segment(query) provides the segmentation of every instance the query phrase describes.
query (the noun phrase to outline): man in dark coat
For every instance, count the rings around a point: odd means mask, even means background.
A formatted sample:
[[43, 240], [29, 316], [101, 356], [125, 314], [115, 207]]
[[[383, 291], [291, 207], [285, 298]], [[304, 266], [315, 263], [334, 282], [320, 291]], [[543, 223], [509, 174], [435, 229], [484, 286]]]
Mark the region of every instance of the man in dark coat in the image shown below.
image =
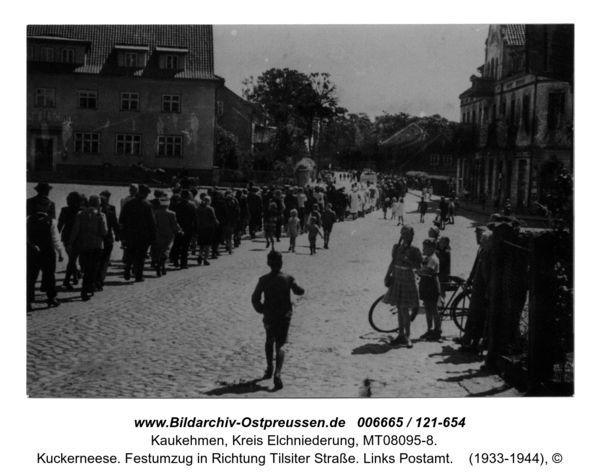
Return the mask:
[[256, 232], [260, 229], [262, 220], [263, 212], [263, 201], [262, 196], [258, 193], [259, 189], [257, 187], [253, 187], [248, 195], [247, 201], [249, 213], [249, 230], [251, 238], [254, 239], [256, 236]]
[[102, 290], [110, 262], [110, 259], [114, 245], [114, 241], [119, 242], [121, 233], [120, 227], [117, 219], [117, 215], [115, 206], [109, 204], [111, 193], [107, 190], [100, 193], [101, 205], [100, 211], [105, 215], [107, 223], [107, 234], [103, 237], [104, 245], [100, 260], [98, 273], [96, 281], [96, 290]]
[[146, 256], [151, 243], [156, 239], [156, 223], [152, 206], [147, 200], [150, 190], [148, 186], [144, 185], [140, 185], [138, 192], [135, 198], [125, 203], [120, 215], [119, 222], [121, 226], [123, 242], [127, 249], [124, 276], [126, 280], [130, 280], [132, 268], [135, 274], [135, 278], [136, 282], [142, 282]]
[[173, 247], [174, 265], [183, 269], [188, 268], [188, 254], [191, 241], [193, 236], [197, 234], [198, 226], [196, 212], [196, 208], [192, 201], [192, 193], [186, 189], [181, 190], [181, 200], [176, 204], [174, 209], [178, 223], [182, 230], [181, 234], [176, 235]]
[[[38, 211], [37, 206], [40, 199], [44, 198], [48, 198], [49, 202], [48, 216], [52, 219], [56, 219], [55, 205], [53, 201], [49, 199], [49, 193], [52, 188], [52, 186], [46, 182], [39, 182], [34, 189], [39, 193], [34, 197], [27, 199], [26, 206], [27, 216], [36, 213]], [[46, 204], [46, 200], [41, 200], [45, 202]]]
[[238, 200], [240, 211], [240, 217], [238, 222], [238, 226], [234, 238], [234, 246], [239, 247], [242, 238], [245, 233], [249, 218], [248, 199], [248, 193], [246, 189], [244, 189], [240, 192], [239, 190], [236, 194], [236, 199]]
[[285, 207], [284, 214], [283, 225], [285, 226], [289, 219], [291, 210], [294, 209], [298, 210], [298, 201], [297, 197], [293, 193], [294, 189], [286, 186], [285, 194], [283, 203]]
[[219, 246], [223, 238], [223, 225], [229, 221], [228, 210], [224, 198], [224, 194], [220, 191], [213, 192], [212, 201], [212, 205], [214, 209], [216, 218], [218, 222], [217, 229], [214, 235], [212, 247], [212, 258], [217, 259], [220, 255]]
[[30, 312], [35, 292], [35, 284], [40, 271], [42, 272], [42, 290], [46, 293], [48, 306], [58, 306], [59, 302], [56, 299], [57, 292], [55, 282], [56, 258], [58, 252], [59, 261], [63, 260], [62, 253], [59, 243], [58, 233], [55, 220], [50, 217], [49, 213], [51, 201], [47, 196], [42, 196], [36, 202], [37, 210], [27, 218], [27, 310]]

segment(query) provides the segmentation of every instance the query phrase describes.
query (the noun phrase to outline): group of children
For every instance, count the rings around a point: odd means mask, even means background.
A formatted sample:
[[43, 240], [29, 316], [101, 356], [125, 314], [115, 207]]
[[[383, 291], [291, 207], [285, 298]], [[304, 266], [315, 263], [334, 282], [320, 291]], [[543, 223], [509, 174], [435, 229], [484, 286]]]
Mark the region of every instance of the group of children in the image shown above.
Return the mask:
[[388, 208], [391, 212], [391, 221], [398, 220], [397, 226], [404, 225], [405, 219], [405, 211], [404, 200], [401, 196], [400, 198], [393, 197], [392, 199], [388, 198], [385, 198], [383, 208], [384, 219], [387, 219], [387, 214]]
[[[308, 223], [305, 229], [308, 236], [310, 252], [311, 255], [316, 254], [316, 248], [317, 235], [324, 239], [324, 249], [329, 249], [329, 241], [333, 226], [336, 221], [336, 214], [332, 209], [332, 205], [327, 203], [321, 215], [319, 204], [315, 204], [312, 211], [307, 220]], [[290, 211], [290, 217], [285, 227], [286, 233], [290, 240], [288, 252], [296, 253], [296, 238], [303, 233], [302, 224], [298, 216], [298, 211], [294, 209]], [[265, 221], [264, 230], [267, 243], [265, 247], [275, 249], [274, 231], [278, 217], [277, 207], [275, 203], [271, 203], [268, 215]], [[321, 234], [321, 226], [324, 230]]]

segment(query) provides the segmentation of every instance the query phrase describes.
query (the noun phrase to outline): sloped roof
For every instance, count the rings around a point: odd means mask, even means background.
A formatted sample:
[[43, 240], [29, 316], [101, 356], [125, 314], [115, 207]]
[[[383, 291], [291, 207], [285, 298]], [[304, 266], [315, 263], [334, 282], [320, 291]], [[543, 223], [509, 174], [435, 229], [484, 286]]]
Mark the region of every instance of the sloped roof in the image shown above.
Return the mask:
[[381, 146], [385, 147], [394, 146], [403, 146], [424, 139], [426, 134], [424, 130], [415, 123], [413, 122], [399, 131], [395, 133], [390, 137], [381, 143]]
[[[214, 74], [214, 61], [213, 30], [211, 25], [27, 25], [27, 37], [56, 37], [87, 41], [91, 41], [91, 49], [84, 64], [73, 71], [79, 73], [97, 74], [101, 72], [113, 50], [115, 44], [128, 45], [147, 45], [151, 53], [156, 47], [179, 48], [185, 48], [189, 50], [186, 61], [186, 70], [175, 73], [174, 78], [191, 79], [218, 79]], [[142, 71], [135, 75], [143, 75]]]
[[507, 25], [504, 34], [504, 38], [506, 41], [507, 45], [518, 46], [525, 45], [525, 24], [514, 24], [512, 25]]

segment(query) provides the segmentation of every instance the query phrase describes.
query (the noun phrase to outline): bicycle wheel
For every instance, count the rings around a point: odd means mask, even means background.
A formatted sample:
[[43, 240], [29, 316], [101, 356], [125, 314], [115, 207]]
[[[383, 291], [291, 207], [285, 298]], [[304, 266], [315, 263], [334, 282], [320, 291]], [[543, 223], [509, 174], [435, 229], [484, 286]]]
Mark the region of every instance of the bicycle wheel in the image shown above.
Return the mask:
[[382, 302], [384, 297], [382, 294], [372, 305], [369, 311], [369, 322], [373, 329], [380, 332], [389, 333], [398, 331], [398, 318], [397, 316], [398, 310], [396, 306], [388, 305]]
[[452, 319], [461, 332], [464, 332], [466, 327], [467, 316], [470, 304], [470, 291], [463, 291], [455, 298], [452, 304], [451, 311]]

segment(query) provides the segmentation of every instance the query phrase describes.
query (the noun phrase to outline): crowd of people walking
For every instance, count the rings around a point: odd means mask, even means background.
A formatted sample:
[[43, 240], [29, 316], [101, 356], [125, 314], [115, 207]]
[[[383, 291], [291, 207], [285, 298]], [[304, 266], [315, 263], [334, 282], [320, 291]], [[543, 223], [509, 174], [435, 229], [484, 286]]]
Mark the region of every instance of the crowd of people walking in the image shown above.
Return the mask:
[[[298, 237], [307, 233], [311, 254], [316, 254], [318, 236], [323, 240], [323, 249], [330, 248], [334, 223], [350, 219], [356, 219], [383, 207], [383, 196], [398, 201], [405, 185], [391, 177], [378, 184], [357, 182], [358, 175], [337, 176], [341, 180], [350, 179], [349, 190], [338, 184], [334, 174], [309, 186], [255, 186], [252, 182], [242, 189], [219, 189], [215, 187], [203, 190], [194, 186], [177, 184], [169, 190], [159, 189], [152, 190], [146, 185], [130, 185], [128, 195], [120, 200], [120, 213], [111, 202], [111, 193], [107, 190], [91, 197], [73, 190], [66, 198], [66, 205], [56, 212], [56, 205], [50, 198], [52, 185], [40, 182], [35, 188], [38, 195], [27, 200], [28, 276], [28, 311], [32, 308], [35, 297], [35, 284], [41, 272], [42, 278], [41, 292], [46, 294], [46, 305], [59, 306], [58, 290], [71, 291], [81, 283], [81, 300], [88, 301], [95, 293], [103, 290], [115, 243], [123, 249], [123, 279], [143, 282], [147, 259], [158, 278], [166, 274], [170, 263], [174, 268], [187, 269], [191, 257], [200, 265], [207, 266], [224, 254], [232, 254], [245, 236], [254, 240], [262, 232], [268, 248], [275, 249], [284, 237], [289, 238], [288, 252], [295, 252]], [[68, 259], [62, 285], [56, 285], [56, 262], [61, 260]]]

